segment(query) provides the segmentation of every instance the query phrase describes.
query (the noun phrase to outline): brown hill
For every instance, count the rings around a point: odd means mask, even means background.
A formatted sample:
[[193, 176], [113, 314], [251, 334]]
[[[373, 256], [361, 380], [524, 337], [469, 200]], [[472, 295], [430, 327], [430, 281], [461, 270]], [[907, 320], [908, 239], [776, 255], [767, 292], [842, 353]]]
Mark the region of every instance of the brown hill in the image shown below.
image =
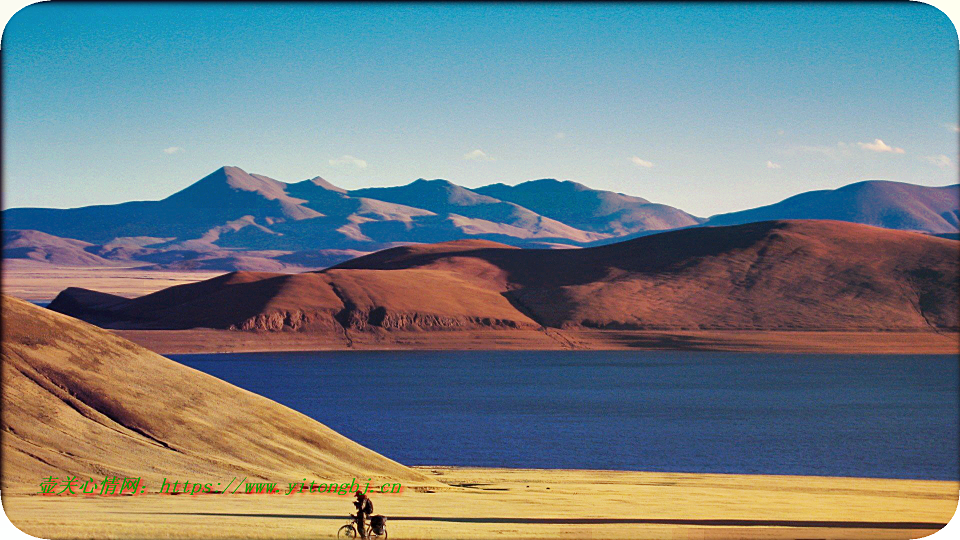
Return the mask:
[[290, 276], [238, 273], [99, 308], [83, 301], [81, 291], [65, 291], [49, 307], [93, 319], [98, 317], [114, 327], [284, 329], [329, 331], [383, 329], [531, 328], [538, 326], [562, 328], [776, 330], [904, 330], [957, 329], [958, 280], [958, 243], [932, 236], [831, 221], [777, 221], [734, 226], [685, 229], [589, 249], [531, 250], [475, 241], [395, 248], [351, 260], [321, 272]]
[[[429, 330], [473, 329], [489, 327], [536, 328], [536, 323], [515, 309], [499, 291], [460, 275], [456, 270], [439, 267], [427, 270], [411, 269], [401, 272], [354, 270], [333, 270], [316, 273], [280, 274], [257, 272], [236, 272], [208, 280], [169, 288], [132, 300], [76, 288], [65, 289], [50, 305], [51, 309], [112, 328], [136, 328], [171, 329], [200, 327], [247, 330], [288, 330], [330, 332], [383, 328]], [[459, 245], [466, 249], [482, 246], [501, 246], [490, 241], [451, 242], [453, 251]], [[432, 246], [414, 248], [420, 251], [430, 250]]]
[[296, 411], [145, 350], [106, 331], [10, 297], [2, 297], [3, 326], [3, 376], [2, 445], [3, 489], [37, 491], [40, 480], [48, 476], [63, 478], [68, 475], [102, 481], [105, 476], [141, 476], [151, 491], [158, 489], [163, 478], [214, 483], [242, 477], [280, 482], [314, 478], [342, 482], [355, 478], [377, 477], [405, 483], [429, 483], [424, 476], [358, 445]]
[[594, 248], [575, 250], [523, 250], [487, 249], [451, 254], [394, 249], [348, 261], [335, 268], [437, 268], [456, 264], [464, 267], [486, 265], [486, 275], [499, 274], [488, 283], [493, 289], [506, 282], [506, 296], [544, 326], [653, 329], [892, 329], [957, 328], [958, 244], [920, 234], [831, 221], [777, 221], [726, 227], [711, 227], [680, 230]]

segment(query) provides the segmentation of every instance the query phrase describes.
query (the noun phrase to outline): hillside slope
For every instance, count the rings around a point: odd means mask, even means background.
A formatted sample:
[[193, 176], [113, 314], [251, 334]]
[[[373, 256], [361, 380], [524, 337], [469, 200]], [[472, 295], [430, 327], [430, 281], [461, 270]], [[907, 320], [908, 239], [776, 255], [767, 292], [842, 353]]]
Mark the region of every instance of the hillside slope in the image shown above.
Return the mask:
[[162, 478], [225, 483], [235, 477], [279, 482], [310, 478], [338, 481], [374, 477], [405, 483], [430, 483], [424, 476], [356, 444], [319, 423], [291, 409], [160, 356], [99, 328], [3, 295], [3, 378], [2, 443], [3, 489], [37, 491], [41, 478], [75, 476], [102, 482], [104, 476], [141, 477], [152, 492], [159, 489]]

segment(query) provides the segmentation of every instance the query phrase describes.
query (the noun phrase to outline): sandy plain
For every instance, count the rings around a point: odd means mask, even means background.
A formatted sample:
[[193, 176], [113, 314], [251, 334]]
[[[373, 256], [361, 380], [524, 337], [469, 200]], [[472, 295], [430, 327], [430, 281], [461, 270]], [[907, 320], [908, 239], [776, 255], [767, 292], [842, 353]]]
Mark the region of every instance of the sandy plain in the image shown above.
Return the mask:
[[[957, 482], [850, 478], [594, 471], [418, 467], [420, 471], [450, 487], [405, 489], [398, 495], [373, 495], [376, 513], [387, 515], [389, 539], [565, 538], [694, 538], [699, 539], [772, 538], [905, 539], [925, 537], [946, 525], [957, 508], [958, 486]], [[3, 508], [12, 522], [27, 533], [44, 538], [334, 538], [352, 508], [350, 498], [327, 494], [261, 495], [146, 495], [118, 497], [60, 497], [3, 494]]]
[[183, 271], [149, 270], [133, 267], [90, 267], [62, 266], [15, 259], [4, 259], [2, 271], [2, 292], [29, 301], [48, 302], [66, 287], [78, 287], [96, 290], [131, 298], [154, 292], [167, 287], [208, 279], [224, 273], [215, 271]]

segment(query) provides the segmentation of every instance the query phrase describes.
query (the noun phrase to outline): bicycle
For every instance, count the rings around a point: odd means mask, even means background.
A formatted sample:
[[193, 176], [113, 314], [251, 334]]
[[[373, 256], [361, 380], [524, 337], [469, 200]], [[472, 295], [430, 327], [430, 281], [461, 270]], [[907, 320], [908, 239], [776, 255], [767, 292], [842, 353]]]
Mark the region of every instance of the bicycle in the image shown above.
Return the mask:
[[[356, 524], [356, 515], [351, 514], [349, 518], [349, 522], [341, 527], [338, 531], [337, 538], [341, 540], [363, 538], [357, 529]], [[379, 532], [372, 527], [368, 527], [365, 519], [364, 527], [367, 533], [366, 538], [371, 539], [379, 539], [386, 540], [388, 536], [386, 528], [385, 521], [381, 525]]]

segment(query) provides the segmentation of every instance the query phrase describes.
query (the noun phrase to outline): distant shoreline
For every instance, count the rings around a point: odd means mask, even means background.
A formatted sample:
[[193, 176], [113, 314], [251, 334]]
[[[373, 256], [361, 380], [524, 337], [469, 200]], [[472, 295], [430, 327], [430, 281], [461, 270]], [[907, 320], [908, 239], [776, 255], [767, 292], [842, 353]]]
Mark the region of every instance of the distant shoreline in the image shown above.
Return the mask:
[[351, 332], [348, 336], [291, 332], [256, 332], [202, 329], [180, 330], [112, 330], [118, 335], [160, 354], [194, 354], [207, 353], [323, 351], [504, 350], [626, 350], [649, 351], [658, 350], [826, 354], [914, 354], [927, 355], [960, 353], [960, 333], [914, 332], [758, 331], [731, 331], [713, 330], [689, 331], [563, 330], [550, 328], [544, 331], [528, 330], [501, 330], [413, 332], [409, 331], [377, 332]]

